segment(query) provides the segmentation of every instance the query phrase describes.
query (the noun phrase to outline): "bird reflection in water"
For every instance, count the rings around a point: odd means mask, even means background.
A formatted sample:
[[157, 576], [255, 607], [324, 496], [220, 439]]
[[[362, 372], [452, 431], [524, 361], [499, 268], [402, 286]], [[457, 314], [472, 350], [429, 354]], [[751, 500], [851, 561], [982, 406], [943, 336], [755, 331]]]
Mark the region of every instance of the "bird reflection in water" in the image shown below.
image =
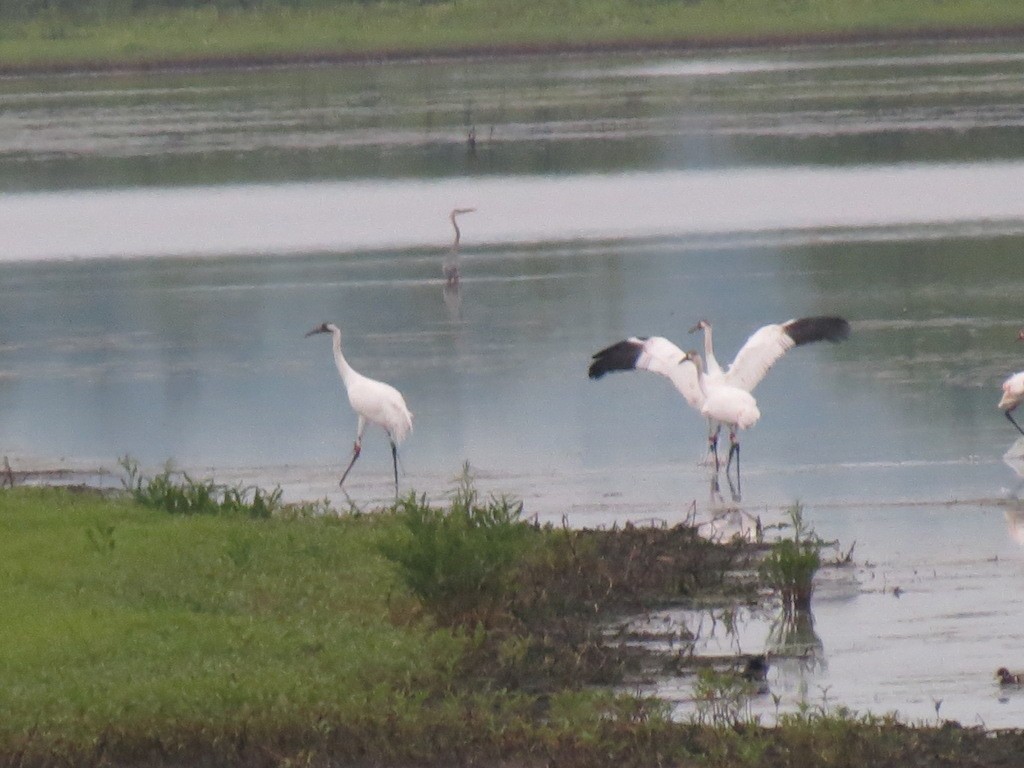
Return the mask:
[[462, 304], [461, 287], [457, 281], [455, 284], [446, 283], [443, 289], [443, 300], [449, 319], [454, 322], [462, 320]]
[[[722, 505], [726, 503], [720, 489], [719, 471], [714, 471], [710, 477], [710, 494], [712, 506]], [[726, 477], [730, 492], [731, 502], [738, 503], [742, 501], [741, 488], [741, 481], [738, 471], [736, 474], [735, 484], [732, 476], [727, 470]]]
[[765, 648], [773, 666], [777, 669], [779, 682], [794, 681], [801, 700], [807, 701], [810, 689], [811, 678], [827, 670], [823, 643], [815, 630], [813, 614], [810, 609], [781, 610], [770, 627]]
[[1014, 471], [1018, 479], [1016, 485], [1009, 492], [1007, 499], [1007, 505], [1004, 512], [1010, 538], [1019, 545], [1024, 547], [1024, 502], [1021, 498], [1021, 493], [1024, 488], [1024, 437], [1017, 439], [1004, 454], [1003, 459], [1004, 463]]
[[760, 543], [764, 541], [764, 530], [760, 516], [752, 514], [735, 505], [722, 502], [719, 494], [719, 504], [712, 498], [709, 520], [701, 525], [702, 535], [717, 540], [741, 539], [749, 542]]

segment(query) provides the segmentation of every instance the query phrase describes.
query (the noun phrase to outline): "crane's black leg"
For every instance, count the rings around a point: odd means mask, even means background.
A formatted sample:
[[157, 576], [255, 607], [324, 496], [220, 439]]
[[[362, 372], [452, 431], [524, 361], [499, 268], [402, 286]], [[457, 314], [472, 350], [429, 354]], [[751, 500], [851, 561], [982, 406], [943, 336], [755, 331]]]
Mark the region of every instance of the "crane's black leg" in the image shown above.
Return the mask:
[[713, 457], [714, 461], [715, 471], [718, 472], [720, 465], [717, 450], [718, 439], [721, 427], [719, 424], [713, 431], [709, 432], [709, 454]]
[[343, 485], [346, 478], [356, 461], [359, 457], [361, 452], [361, 443], [358, 439], [354, 445], [353, 455], [349, 464], [343, 474], [339, 482], [339, 486]]
[[737, 472], [737, 478], [739, 474], [739, 444], [736, 438], [735, 433], [731, 432], [730, 435], [730, 447], [727, 462], [726, 472], [728, 472], [732, 463], [734, 454], [736, 458]]
[[1006, 417], [1017, 429], [1024, 436], [1024, 429], [1016, 422], [1012, 416], [1012, 408], [1004, 412]]
[[395, 490], [396, 500], [398, 496], [398, 464], [397, 447], [393, 439], [391, 442], [391, 447], [393, 458], [394, 472]]

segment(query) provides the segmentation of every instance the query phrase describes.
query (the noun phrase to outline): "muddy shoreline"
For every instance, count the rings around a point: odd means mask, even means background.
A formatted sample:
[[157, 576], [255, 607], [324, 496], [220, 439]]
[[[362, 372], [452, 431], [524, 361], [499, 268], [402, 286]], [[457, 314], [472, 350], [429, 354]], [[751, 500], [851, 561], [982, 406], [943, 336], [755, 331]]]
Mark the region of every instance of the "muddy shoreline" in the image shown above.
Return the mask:
[[563, 55], [567, 56], [645, 52], [656, 54], [686, 53], [695, 51], [865, 44], [886, 44], [916, 42], [968, 42], [1024, 39], [1024, 26], [968, 28], [935, 28], [915, 30], [834, 32], [825, 34], [759, 35], [727, 37], [691, 37], [665, 40], [629, 39], [572, 44], [560, 43], [520, 43], [505, 45], [460, 46], [446, 49], [386, 48], [363, 52], [317, 51], [294, 53], [249, 54], [158, 59], [92, 60], [22, 64], [0, 64], [0, 77], [64, 74], [187, 72], [219, 70], [348, 65], [356, 66]]

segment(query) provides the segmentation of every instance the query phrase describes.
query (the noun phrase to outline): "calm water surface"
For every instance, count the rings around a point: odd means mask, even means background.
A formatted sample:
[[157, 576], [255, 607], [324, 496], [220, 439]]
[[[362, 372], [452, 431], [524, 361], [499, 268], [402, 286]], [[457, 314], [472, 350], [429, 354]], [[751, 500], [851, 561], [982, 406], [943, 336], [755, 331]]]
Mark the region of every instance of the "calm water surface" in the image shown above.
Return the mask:
[[[541, 518], [596, 526], [629, 519], [680, 520], [694, 505], [703, 520], [732, 507], [727, 486], [717, 495], [703, 466], [704, 425], [663, 380], [639, 374], [587, 380], [588, 357], [597, 349], [631, 334], [662, 335], [695, 347], [686, 330], [702, 317], [713, 321], [719, 357], [728, 360], [755, 327], [801, 315], [835, 312], [852, 320], [849, 342], [798, 349], [781, 361], [757, 390], [763, 420], [743, 437], [742, 509], [771, 521], [798, 498], [819, 533], [856, 546], [857, 567], [824, 577], [814, 607], [812, 663], [779, 663], [770, 680], [787, 707], [822, 701], [919, 718], [942, 716], [994, 726], [1024, 725], [1024, 697], [1002, 695], [991, 679], [997, 665], [1024, 666], [1021, 593], [1024, 565], [1017, 508], [1016, 433], [995, 407], [1000, 381], [1024, 360], [1015, 339], [1024, 287], [1024, 53], [977, 44], [731, 52], [687, 57], [587, 57], [218, 73], [8, 79], [0, 84], [0, 449], [16, 468], [112, 468], [118, 455], [284, 488], [291, 497], [340, 497], [335, 486], [356, 430], [323, 336], [304, 340], [304, 331], [327, 319], [340, 324], [352, 365], [400, 387], [415, 414], [415, 432], [403, 449], [403, 486], [441, 497], [467, 459], [485, 492], [512, 492]], [[390, 455], [383, 435], [369, 431], [348, 491], [360, 505], [389, 499]], [[463, 218], [463, 288], [446, 296], [439, 273], [451, 236], [446, 213], [464, 205], [479, 209]], [[750, 652], [788, 641], [772, 617], [750, 616], [736, 633], [707, 639]]]

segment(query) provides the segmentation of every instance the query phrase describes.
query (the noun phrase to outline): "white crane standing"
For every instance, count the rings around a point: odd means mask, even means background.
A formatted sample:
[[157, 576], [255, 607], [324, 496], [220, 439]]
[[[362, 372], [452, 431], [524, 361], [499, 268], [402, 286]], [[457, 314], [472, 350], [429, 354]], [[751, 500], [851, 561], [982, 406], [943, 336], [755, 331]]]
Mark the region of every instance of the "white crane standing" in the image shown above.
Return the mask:
[[709, 323], [702, 321], [693, 330], [705, 330], [705, 362], [697, 352], [686, 352], [664, 337], [631, 337], [594, 353], [589, 370], [590, 379], [598, 379], [608, 372], [626, 370], [647, 370], [666, 376], [689, 404], [710, 421], [709, 450], [714, 456], [716, 470], [718, 469], [717, 438], [722, 424], [730, 427], [730, 447], [726, 469], [727, 473], [735, 455], [739, 473], [739, 444], [736, 432], [751, 427], [760, 419], [760, 412], [751, 392], [777, 360], [793, 347], [824, 340], [837, 342], [849, 337], [849, 323], [841, 317], [819, 316], [796, 319], [783, 323], [763, 326], [747, 340], [727, 370], [721, 368], [714, 356]]
[[380, 426], [388, 435], [392, 449], [396, 497], [398, 492], [398, 459], [397, 448], [412, 430], [412, 416], [401, 393], [391, 385], [367, 377], [354, 370], [344, 357], [341, 348], [341, 330], [332, 323], [324, 323], [307, 333], [306, 337], [323, 333], [331, 333], [334, 359], [337, 368], [348, 395], [349, 402], [358, 416], [357, 432], [352, 458], [341, 478], [338, 486], [343, 486], [346, 477], [361, 453], [361, 441], [367, 422]]
[[454, 240], [449, 253], [445, 259], [442, 268], [447, 286], [456, 286], [459, 282], [460, 278], [459, 267], [459, 249], [461, 234], [456, 218], [460, 215], [468, 213], [475, 212], [476, 208], [456, 208], [451, 211], [449, 218], [454, 230]]
[[[1024, 435], [1024, 431], [1011, 414], [1024, 400], [1024, 370], [1012, 375], [1003, 382], [1002, 389], [1003, 393], [998, 406], [1003, 411], [1007, 419]], [[1024, 328], [1018, 332], [1017, 341], [1024, 341]]]

